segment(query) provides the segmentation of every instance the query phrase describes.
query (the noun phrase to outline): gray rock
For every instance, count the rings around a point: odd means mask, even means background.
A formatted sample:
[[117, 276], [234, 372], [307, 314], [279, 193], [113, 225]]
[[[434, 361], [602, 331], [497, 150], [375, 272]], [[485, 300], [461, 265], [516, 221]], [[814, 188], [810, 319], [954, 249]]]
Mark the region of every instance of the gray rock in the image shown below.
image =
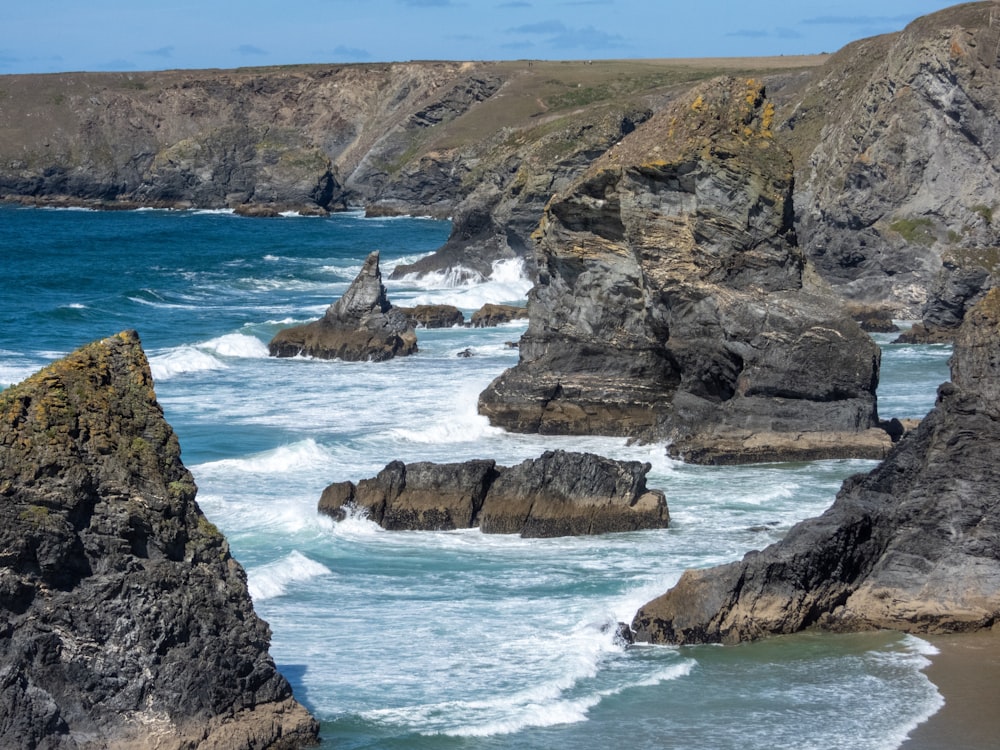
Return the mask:
[[883, 456], [891, 441], [877, 430], [875, 399], [880, 357], [878, 349], [812, 276], [796, 243], [792, 220], [791, 156], [775, 142], [771, 130], [773, 108], [759, 84], [720, 79], [700, 87], [653, 117], [599, 160], [571, 188], [551, 199], [538, 232], [539, 281], [528, 296], [529, 326], [520, 342], [520, 363], [497, 378], [480, 396], [479, 411], [506, 429], [547, 434], [606, 434], [671, 440], [671, 450], [691, 460], [736, 462], [844, 455]]
[[199, 510], [193, 478], [180, 461], [180, 447], [156, 400], [148, 365], [135, 332], [126, 332], [81, 349], [0, 394], [0, 634], [0, 746], [62, 748], [146, 747], [291, 748], [315, 744], [318, 725], [298, 703], [267, 652], [270, 630], [254, 613], [242, 567], [231, 557], [227, 541]]
[[956, 341], [952, 363], [952, 382], [941, 385], [936, 406], [916, 428], [904, 435], [890, 456], [871, 473], [846, 480], [832, 507], [821, 516], [796, 525], [782, 541], [731, 564], [705, 570], [685, 572], [674, 589], [640, 608], [632, 623], [639, 640], [670, 643], [733, 642], [816, 627], [833, 630], [892, 629], [918, 633], [957, 632], [993, 627], [1000, 617], [1000, 465], [996, 460], [1000, 447], [1000, 290], [993, 290], [969, 313]]
[[374, 250], [366, 260], [359, 274], [343, 296], [328, 308], [323, 318], [300, 326], [295, 326], [278, 332], [269, 343], [269, 355], [278, 357], [311, 356], [323, 359], [339, 359], [349, 361], [384, 361], [397, 356], [405, 356], [417, 352], [417, 342], [412, 323], [405, 312], [392, 306], [388, 300], [379, 267], [379, 252]]
[[325, 489], [319, 502], [319, 511], [342, 521], [351, 506], [363, 509], [372, 520], [390, 530], [445, 530], [478, 527], [485, 533], [516, 533], [528, 538], [607, 533], [666, 527], [670, 518], [662, 491], [646, 489], [645, 477], [651, 465], [637, 462], [621, 462], [594, 455], [550, 450], [537, 459], [529, 459], [514, 467], [497, 466], [493, 460], [476, 460], [455, 464], [416, 463], [407, 465], [397, 460], [387, 465], [376, 477], [358, 482], [336, 482]]

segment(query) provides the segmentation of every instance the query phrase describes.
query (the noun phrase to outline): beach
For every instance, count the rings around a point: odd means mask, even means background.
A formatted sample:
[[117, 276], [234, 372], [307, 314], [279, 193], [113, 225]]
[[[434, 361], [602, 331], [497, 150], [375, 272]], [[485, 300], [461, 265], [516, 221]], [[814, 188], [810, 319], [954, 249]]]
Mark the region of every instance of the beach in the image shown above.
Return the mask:
[[945, 705], [940, 711], [912, 732], [910, 738], [901, 746], [901, 750], [983, 750], [1000, 746], [1000, 628], [985, 632], [927, 637], [940, 653], [931, 657], [932, 663], [926, 670], [927, 675], [944, 697]]

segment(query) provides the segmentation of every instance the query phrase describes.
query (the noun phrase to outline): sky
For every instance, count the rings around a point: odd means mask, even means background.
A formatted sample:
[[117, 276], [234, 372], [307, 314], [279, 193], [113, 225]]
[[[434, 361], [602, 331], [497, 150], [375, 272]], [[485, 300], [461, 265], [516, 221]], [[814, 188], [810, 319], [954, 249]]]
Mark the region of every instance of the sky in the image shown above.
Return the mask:
[[242, 0], [238, 3], [213, 0], [3, 0], [0, 16], [0, 74], [81, 71], [127, 71], [258, 66], [309, 63], [375, 62], [420, 60], [593, 59], [786, 55], [833, 52], [852, 40], [898, 30], [916, 17], [953, 4], [934, 0], [765, 0], [726, 2], [719, 0], [315, 0], [295, 3], [278, 0]]

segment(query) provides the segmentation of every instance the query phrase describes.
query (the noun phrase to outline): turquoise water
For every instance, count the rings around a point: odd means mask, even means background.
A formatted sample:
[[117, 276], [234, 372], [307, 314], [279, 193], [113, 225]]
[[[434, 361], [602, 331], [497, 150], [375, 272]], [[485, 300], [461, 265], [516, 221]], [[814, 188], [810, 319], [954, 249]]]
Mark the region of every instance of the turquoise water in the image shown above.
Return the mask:
[[[518, 339], [525, 325], [418, 332], [420, 353], [383, 364], [268, 359], [265, 344], [280, 327], [318, 317], [346, 288], [370, 250], [380, 249], [384, 272], [433, 250], [447, 238], [448, 223], [416, 219], [367, 219], [352, 213], [323, 218], [246, 219], [219, 212], [99, 212], [0, 208], [0, 250], [4, 270], [0, 300], [0, 386], [14, 383], [81, 344], [129, 328], [138, 329], [151, 362], [158, 395], [199, 486], [199, 505], [225, 533], [248, 576], [257, 611], [273, 626], [272, 655], [303, 701], [321, 721], [325, 748], [508, 748], [895, 748], [915, 725], [939, 708], [942, 699], [922, 672], [930, 646], [917, 638], [888, 633], [839, 636], [809, 634], [731, 648], [618, 647], [606, 625], [630, 620], [636, 608], [674, 583], [685, 568], [724, 563], [779, 539], [793, 523], [827, 508], [845, 476], [872, 467], [868, 461], [838, 461], [750, 467], [693, 467], [667, 459], [663, 445], [629, 446], [622, 439], [516, 436], [491, 427], [474, 412], [477, 394], [518, 357], [504, 342]], [[314, 511], [327, 483], [371, 476], [392, 459], [450, 461], [489, 457], [508, 465], [557, 447], [652, 462], [649, 485], [665, 490], [674, 524], [667, 530], [598, 537], [533, 540], [468, 532], [388, 534], [360, 517], [335, 524]], [[937, 384], [947, 378], [948, 347], [884, 346], [881, 415], [919, 418], [932, 406]], [[434, 302], [456, 304], [468, 314], [486, 302], [522, 302], [529, 286], [515, 264], [506, 264], [489, 283], [459, 284], [447, 277], [387, 283], [390, 299], [401, 305]]]

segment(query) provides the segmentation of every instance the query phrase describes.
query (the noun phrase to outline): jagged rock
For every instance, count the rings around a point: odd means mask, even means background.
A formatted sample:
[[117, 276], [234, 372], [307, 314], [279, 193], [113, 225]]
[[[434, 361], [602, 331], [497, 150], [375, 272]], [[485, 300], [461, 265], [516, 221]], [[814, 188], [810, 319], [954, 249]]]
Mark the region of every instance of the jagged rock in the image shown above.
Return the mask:
[[970, 312], [957, 337], [951, 365], [953, 382], [941, 385], [936, 406], [914, 430], [904, 435], [891, 455], [871, 473], [846, 480], [832, 507], [819, 517], [797, 524], [785, 539], [738, 562], [705, 570], [685, 572], [675, 588], [641, 608], [632, 622], [639, 640], [670, 643], [733, 642], [816, 627], [837, 630], [888, 628], [923, 633], [963, 631], [993, 627], [1000, 619], [1000, 465], [995, 458], [1000, 454], [1000, 290], [994, 289]]
[[651, 465], [637, 462], [621, 462], [594, 455], [559, 451], [551, 451], [512, 467], [497, 466], [493, 460], [475, 460], [457, 464], [416, 463], [407, 465], [394, 460], [375, 477], [358, 483], [338, 482], [326, 487], [319, 502], [319, 511], [342, 521], [349, 505], [364, 509], [372, 520], [390, 530], [447, 530], [479, 526], [484, 533], [517, 533], [527, 538], [606, 533], [666, 527], [670, 521], [665, 499], [660, 490], [646, 490], [645, 477]]
[[523, 320], [528, 318], [527, 308], [517, 306], [488, 303], [471, 315], [470, 324], [473, 328], [488, 327], [493, 327], [516, 320]]
[[994, 2], [964, 3], [917, 19], [901, 32], [857, 41], [840, 50], [810, 76], [809, 84], [792, 95], [781, 113], [789, 113], [780, 135], [796, 151], [796, 227], [804, 250], [823, 277], [848, 299], [890, 304], [899, 318], [914, 319], [926, 301], [944, 254], [955, 248], [969, 249], [1000, 246], [1000, 223], [992, 220], [1000, 190], [1000, 119], [995, 114], [1000, 95], [1000, 68], [995, 64], [1000, 28], [996, 22]]
[[322, 319], [279, 331], [269, 343], [270, 356], [289, 357], [304, 355], [325, 359], [340, 359], [350, 361], [384, 361], [396, 356], [404, 356], [417, 352], [417, 340], [412, 325], [405, 312], [392, 306], [388, 300], [379, 267], [379, 252], [374, 250], [367, 258], [359, 274], [343, 296], [328, 308]]
[[829, 446], [832, 454], [883, 457], [891, 441], [877, 429], [875, 401], [880, 351], [812, 276], [796, 243], [791, 220], [792, 167], [790, 155], [773, 140], [773, 108], [758, 83], [718, 78], [653, 117], [597, 161], [572, 188], [553, 197], [537, 233], [539, 280], [528, 297], [529, 325], [521, 340], [519, 364], [496, 379], [480, 396], [479, 409], [493, 423], [511, 430], [549, 434], [605, 434], [671, 439], [673, 453], [698, 458], [707, 444], [734, 445], [727, 460], [798, 459], [797, 446], [808, 446], [809, 457], [828, 455], [816, 447]]
[[993, 285], [993, 279], [1000, 267], [997, 248], [981, 248], [972, 250], [953, 250], [945, 254], [942, 267], [930, 291], [930, 296], [921, 313], [922, 320], [898, 337], [894, 343], [939, 343], [952, 342], [968, 310], [981, 299]]
[[465, 319], [463, 313], [455, 306], [443, 304], [429, 304], [425, 305], [418, 305], [412, 308], [401, 307], [397, 308], [405, 314], [413, 327], [421, 327], [429, 329], [440, 328], [447, 328], [465, 325]]
[[78, 350], [0, 395], [0, 747], [113, 748], [135, 747], [292, 748], [315, 743], [318, 725], [297, 702], [267, 652], [271, 631], [254, 613], [243, 569], [231, 556], [225, 538], [199, 511], [193, 478], [181, 462], [179, 445], [155, 398], [151, 374], [136, 333], [128, 331]]

